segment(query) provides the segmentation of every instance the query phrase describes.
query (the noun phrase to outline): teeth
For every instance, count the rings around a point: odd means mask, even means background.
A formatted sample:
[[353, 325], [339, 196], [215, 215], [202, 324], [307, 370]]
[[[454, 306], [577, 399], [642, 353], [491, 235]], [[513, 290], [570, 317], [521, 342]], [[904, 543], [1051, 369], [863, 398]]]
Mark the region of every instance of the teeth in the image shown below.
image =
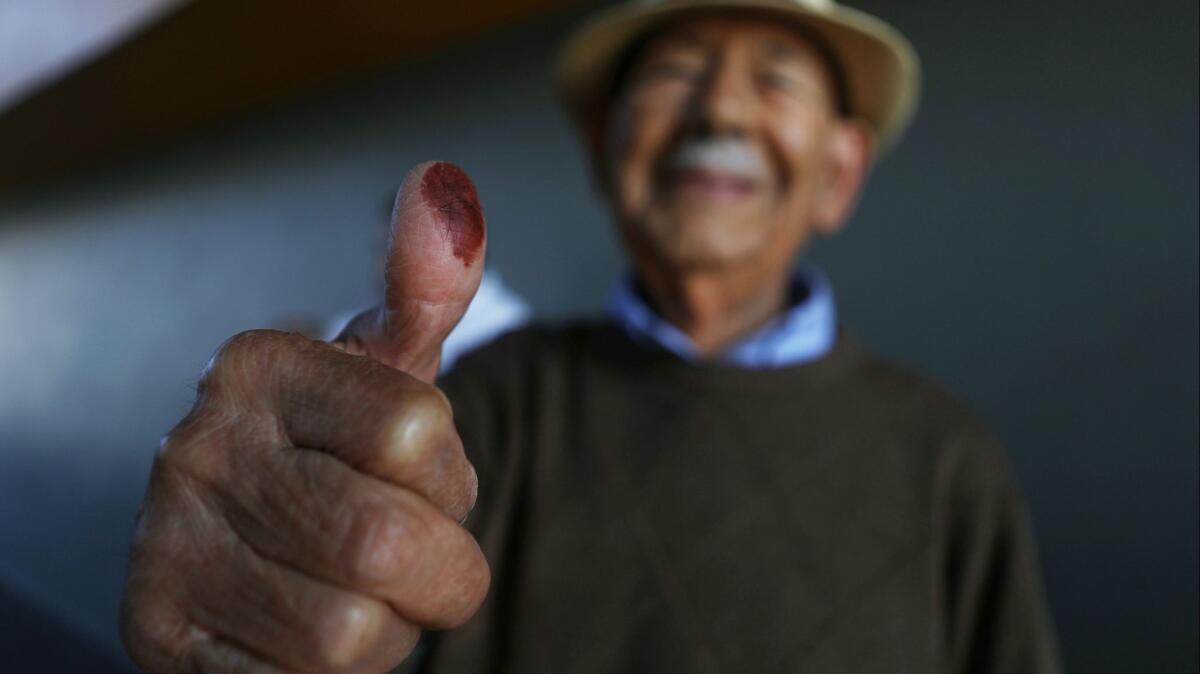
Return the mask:
[[683, 143], [677, 148], [673, 158], [673, 167], [682, 170], [701, 170], [731, 174], [748, 179], [756, 179], [766, 176], [766, 167], [762, 157], [748, 142], [738, 139], [723, 138], [713, 139], [690, 140]]

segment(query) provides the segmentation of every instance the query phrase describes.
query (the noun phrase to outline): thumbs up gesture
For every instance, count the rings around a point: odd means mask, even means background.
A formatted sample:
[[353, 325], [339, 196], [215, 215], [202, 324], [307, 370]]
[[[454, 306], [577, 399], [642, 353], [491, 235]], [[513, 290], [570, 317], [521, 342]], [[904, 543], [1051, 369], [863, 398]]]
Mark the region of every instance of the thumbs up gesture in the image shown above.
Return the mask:
[[332, 345], [273, 331], [250, 331], [229, 339], [214, 356], [202, 375], [195, 407], [162, 441], [137, 524], [122, 607], [122, 636], [132, 657], [146, 672], [386, 672], [410, 654], [422, 628], [452, 628], [470, 619], [484, 599], [491, 576], [476, 541], [460, 524], [474, 504], [478, 484], [455, 429], [447, 400], [434, 386], [443, 341], [460, 319], [479, 286], [486, 243], [485, 224], [475, 188], [465, 173], [448, 162], [419, 165], [403, 182], [393, 215], [384, 304], [357, 317]]

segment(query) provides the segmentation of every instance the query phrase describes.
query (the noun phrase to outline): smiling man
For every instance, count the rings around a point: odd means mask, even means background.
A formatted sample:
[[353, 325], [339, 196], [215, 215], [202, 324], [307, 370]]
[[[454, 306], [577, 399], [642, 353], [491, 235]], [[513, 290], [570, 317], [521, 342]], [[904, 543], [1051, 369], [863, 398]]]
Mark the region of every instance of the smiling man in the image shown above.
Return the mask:
[[434, 387], [442, 344], [478, 288], [486, 239], [479, 200], [466, 174], [443, 162], [419, 166], [397, 196], [384, 304], [356, 318], [332, 345], [265, 330], [233, 337], [204, 373], [196, 407], [163, 442], [139, 521], [124, 604], [124, 637], [134, 658], [150, 672], [382, 672], [402, 661], [402, 672], [1056, 672], [1059, 667], [1029, 524], [1001, 448], [975, 418], [933, 384], [870, 355], [837, 326], [831, 289], [821, 273], [794, 260], [812, 237], [833, 234], [847, 221], [873, 159], [899, 136], [916, 98], [916, 60], [907, 42], [883, 22], [823, 0], [744, 0], [737, 2], [640, 2], [610, 10], [584, 25], [564, 51], [559, 86], [587, 141], [593, 166], [630, 256], [633, 273], [617, 285], [605, 320], [519, 330], [468, 356]]
[[629, 65], [617, 82], [607, 120], [588, 120], [599, 125], [596, 150], [622, 232], [645, 292], [655, 301], [662, 318], [688, 336], [677, 341], [686, 355], [714, 356], [778, 316], [787, 304], [788, 278], [796, 254], [814, 234], [829, 234], [842, 224], [865, 173], [870, 156], [870, 132], [861, 122], [841, 117], [845, 94], [840, 73], [819, 43], [785, 22], [725, 15], [691, 17], [662, 29], [627, 56]]

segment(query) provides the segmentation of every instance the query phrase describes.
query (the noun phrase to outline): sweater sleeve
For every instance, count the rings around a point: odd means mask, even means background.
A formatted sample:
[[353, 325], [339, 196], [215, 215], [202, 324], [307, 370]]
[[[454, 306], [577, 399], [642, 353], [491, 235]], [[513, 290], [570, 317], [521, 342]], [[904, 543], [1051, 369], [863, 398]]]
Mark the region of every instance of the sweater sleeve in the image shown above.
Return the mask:
[[950, 483], [945, 486], [947, 512], [943, 514], [947, 535], [944, 559], [946, 636], [951, 673], [961, 674], [1056, 674], [1062, 671], [1052, 619], [1044, 592], [1036, 548], [1029, 516], [1002, 447], [988, 434], [980, 432], [957, 448], [945, 469]]

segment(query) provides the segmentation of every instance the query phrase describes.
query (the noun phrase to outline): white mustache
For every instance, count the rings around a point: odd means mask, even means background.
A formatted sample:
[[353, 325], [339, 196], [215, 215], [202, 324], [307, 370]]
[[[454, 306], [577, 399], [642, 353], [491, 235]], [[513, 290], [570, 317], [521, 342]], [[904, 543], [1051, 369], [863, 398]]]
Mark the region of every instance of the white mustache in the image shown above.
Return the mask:
[[767, 163], [760, 153], [748, 142], [741, 138], [722, 138], [689, 140], [682, 143], [677, 147], [671, 159], [671, 166], [677, 170], [702, 170], [736, 175], [741, 178], [753, 180], [765, 178], [768, 174]]

